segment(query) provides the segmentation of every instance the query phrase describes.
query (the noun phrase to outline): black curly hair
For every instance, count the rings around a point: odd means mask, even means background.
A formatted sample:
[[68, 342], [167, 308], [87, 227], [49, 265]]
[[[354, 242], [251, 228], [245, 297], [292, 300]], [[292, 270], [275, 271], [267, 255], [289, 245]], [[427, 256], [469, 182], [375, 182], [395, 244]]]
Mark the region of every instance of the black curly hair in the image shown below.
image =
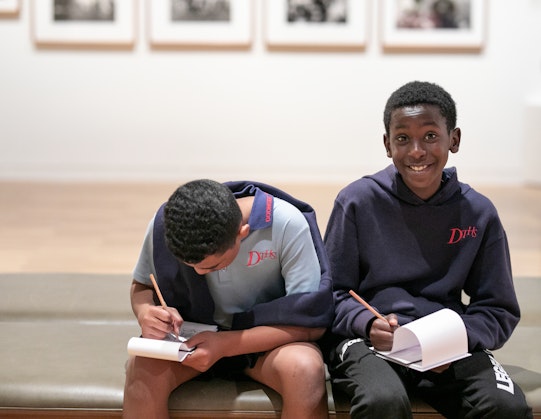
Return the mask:
[[202, 179], [189, 182], [179, 187], [171, 196], [167, 202], [164, 211], [165, 237], [168, 248], [176, 258], [183, 262], [193, 264], [198, 263], [210, 255], [221, 254], [233, 246], [237, 237], [242, 219], [242, 214], [234, 196], [228, 187], [218, 182], [206, 179]]
[[455, 128], [457, 118], [456, 105], [452, 97], [448, 92], [438, 85], [430, 82], [413, 81], [404, 85], [392, 93], [387, 102], [385, 107], [383, 119], [386, 132], [388, 136], [390, 132], [390, 128], [391, 114], [395, 109], [422, 104], [434, 105], [439, 107], [441, 114], [446, 120], [447, 128], [449, 132]]

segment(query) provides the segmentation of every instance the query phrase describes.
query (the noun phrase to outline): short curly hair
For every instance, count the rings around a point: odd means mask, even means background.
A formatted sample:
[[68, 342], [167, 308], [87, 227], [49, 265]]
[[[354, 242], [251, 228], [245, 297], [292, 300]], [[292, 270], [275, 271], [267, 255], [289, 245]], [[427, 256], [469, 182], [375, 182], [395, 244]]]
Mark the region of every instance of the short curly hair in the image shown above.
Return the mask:
[[438, 85], [430, 82], [413, 81], [404, 85], [392, 93], [385, 106], [383, 120], [387, 136], [390, 132], [390, 127], [391, 115], [393, 111], [399, 108], [423, 104], [436, 105], [440, 110], [441, 114], [446, 120], [447, 128], [449, 132], [455, 128], [457, 119], [456, 105], [452, 97], [448, 92]]
[[200, 262], [208, 256], [223, 253], [234, 245], [237, 237], [242, 219], [240, 208], [231, 190], [225, 185], [212, 180], [202, 179], [189, 182], [179, 187], [171, 196], [165, 205], [164, 212], [165, 237], [167, 246], [174, 256], [183, 262], [192, 264]]

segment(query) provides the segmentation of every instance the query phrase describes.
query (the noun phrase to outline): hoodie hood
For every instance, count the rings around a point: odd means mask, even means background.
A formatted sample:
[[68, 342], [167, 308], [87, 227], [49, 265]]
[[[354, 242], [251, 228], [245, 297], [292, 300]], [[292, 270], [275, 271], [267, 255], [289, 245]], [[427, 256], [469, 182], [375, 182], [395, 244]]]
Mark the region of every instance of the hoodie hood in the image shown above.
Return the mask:
[[459, 196], [460, 190], [464, 193], [471, 188], [469, 186], [458, 182], [457, 171], [454, 167], [444, 169], [442, 176], [442, 183], [440, 189], [432, 197], [425, 201], [412, 192], [404, 182], [398, 171], [394, 165], [389, 165], [388, 167], [374, 174], [365, 176], [363, 178], [372, 180], [384, 190], [404, 202], [413, 205], [440, 205], [451, 200], [455, 196]]

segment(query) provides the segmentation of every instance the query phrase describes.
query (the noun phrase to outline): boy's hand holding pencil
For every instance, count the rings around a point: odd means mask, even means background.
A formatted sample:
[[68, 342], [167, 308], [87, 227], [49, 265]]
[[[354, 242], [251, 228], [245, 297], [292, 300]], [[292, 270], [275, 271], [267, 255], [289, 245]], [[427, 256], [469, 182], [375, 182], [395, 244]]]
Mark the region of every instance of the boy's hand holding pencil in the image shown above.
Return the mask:
[[382, 315], [356, 293], [350, 289], [349, 294], [367, 309], [376, 317], [369, 331], [368, 330], [370, 341], [374, 347], [379, 350], [390, 350], [393, 342], [393, 332], [399, 327], [397, 318], [395, 314], [389, 314], [385, 316]]
[[387, 319], [377, 311], [368, 303], [358, 295], [355, 291], [351, 290], [350, 289], [349, 294], [366, 308], [373, 314], [378, 318], [382, 320], [387, 322]]
[[[183, 320], [175, 308], [168, 307], [163, 297], [153, 274], [150, 274], [150, 278], [161, 305], [160, 311], [155, 311], [151, 306], [152, 315], [161, 323], [157, 323], [154, 328], [161, 331], [166, 335], [169, 335], [178, 341], [178, 337]], [[156, 338], [164, 338], [159, 336]]]

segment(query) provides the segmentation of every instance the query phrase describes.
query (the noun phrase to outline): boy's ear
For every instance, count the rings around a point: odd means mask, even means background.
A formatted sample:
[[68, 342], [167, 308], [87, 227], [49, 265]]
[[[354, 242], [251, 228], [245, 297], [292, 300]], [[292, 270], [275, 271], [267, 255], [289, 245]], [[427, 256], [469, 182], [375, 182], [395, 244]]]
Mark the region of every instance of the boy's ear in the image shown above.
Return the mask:
[[459, 150], [460, 143], [461, 137], [461, 132], [460, 128], [456, 127], [458, 128], [453, 129], [451, 133], [451, 142], [449, 150], [453, 153], [457, 153]]
[[389, 142], [386, 134], [384, 134], [383, 137], [384, 146], [386, 150], [387, 157], [391, 158], [392, 156], [390, 148], [390, 144]]
[[249, 232], [250, 232], [250, 228], [249, 224], [242, 224], [239, 230], [239, 235], [241, 239], [241, 240], [248, 236]]

